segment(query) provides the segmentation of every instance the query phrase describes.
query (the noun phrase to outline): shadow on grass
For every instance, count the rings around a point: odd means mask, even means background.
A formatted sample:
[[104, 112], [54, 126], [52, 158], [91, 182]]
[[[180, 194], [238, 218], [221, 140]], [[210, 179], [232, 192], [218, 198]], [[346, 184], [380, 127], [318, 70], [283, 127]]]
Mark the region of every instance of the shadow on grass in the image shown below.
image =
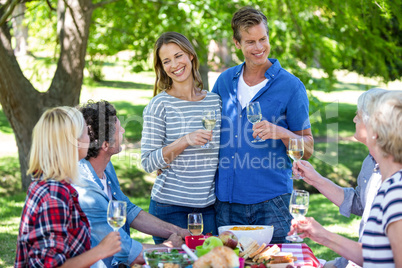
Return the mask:
[[153, 85], [148, 84], [131, 82], [123, 81], [117, 81], [107, 80], [99, 81], [94, 81], [88, 78], [89, 79], [84, 79], [84, 84], [86, 85], [94, 88], [99, 87], [104, 87], [116, 89], [131, 90], [135, 89], [136, 90], [151, 90], [153, 89]]
[[134, 105], [130, 102], [121, 101], [119, 102], [113, 102], [118, 114], [119, 119], [123, 128], [125, 128], [125, 133], [124, 135], [128, 142], [136, 142], [140, 140], [142, 131], [143, 119], [142, 117], [143, 111], [146, 105]]
[[358, 83], [350, 83], [338, 81], [332, 85], [332, 87], [329, 86], [329, 81], [325, 78], [312, 78], [313, 84], [315, 85], [314, 90], [325, 92], [333, 92], [351, 90], [356, 90], [367, 91], [367, 90], [372, 88], [377, 87], [377, 85]]
[[139, 168], [140, 164], [140, 160], [139, 153], [133, 152], [135, 153], [127, 153], [124, 155], [119, 155], [113, 156], [112, 161], [115, 168], [118, 179], [119, 179], [120, 185], [123, 191], [127, 196], [135, 198], [142, 197], [149, 197], [153, 184], [145, 180], [145, 176], [148, 175], [143, 170]]
[[310, 116], [311, 127], [314, 137], [323, 137], [332, 138], [339, 135], [339, 136], [346, 137], [353, 136], [355, 131], [355, 124], [353, 123], [353, 119], [356, 113], [356, 105], [349, 104], [345, 103], [337, 103], [321, 103], [319, 107], [311, 109]]
[[7, 196], [15, 194], [21, 191], [21, 177], [20, 166], [18, 157], [13, 157], [4, 157], [0, 158], [0, 196]]
[[[0, 244], [0, 250], [1, 254], [0, 261], [1, 267], [13, 267], [14, 265], [15, 258], [16, 254], [16, 247], [17, 235], [13, 234], [4, 233], [0, 233], [0, 241], [5, 241], [1, 243]], [[6, 241], [14, 241], [11, 243], [7, 242], [3, 243]]]
[[[308, 160], [313, 165], [317, 172], [343, 187], [356, 187], [356, 179], [360, 171], [362, 163], [368, 154], [368, 148], [363, 144], [358, 142], [348, 141], [341, 141], [338, 143], [315, 143], [315, 151], [313, 157]], [[318, 193], [318, 191], [313, 187], [300, 180], [294, 181], [295, 188], [304, 189], [313, 193]]]
[[22, 209], [26, 194], [20, 191], [19, 193], [14, 195], [5, 197], [6, 196], [1, 195], [0, 202], [0, 213], [1, 217], [0, 226], [0, 250], [1, 254], [0, 261], [0, 267], [13, 267], [16, 251], [16, 246], [17, 236], [20, 220]]

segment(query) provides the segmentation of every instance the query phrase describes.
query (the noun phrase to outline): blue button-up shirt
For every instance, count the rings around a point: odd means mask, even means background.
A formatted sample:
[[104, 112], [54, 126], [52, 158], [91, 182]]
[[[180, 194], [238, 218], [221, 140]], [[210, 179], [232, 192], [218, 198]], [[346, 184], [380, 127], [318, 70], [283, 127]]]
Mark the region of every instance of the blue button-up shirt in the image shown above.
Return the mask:
[[[242, 109], [237, 97], [237, 88], [239, 79], [244, 63], [227, 70], [220, 75], [216, 82], [212, 91], [220, 95], [222, 100], [222, 117], [219, 167], [215, 177], [216, 181], [216, 196], [220, 201], [244, 204], [256, 204], [286, 193], [291, 193], [294, 184], [291, 179], [291, 163], [286, 153], [286, 147], [280, 139], [276, 140], [272, 139], [257, 143], [252, 143], [252, 124], [248, 122], [246, 108]], [[282, 68], [278, 60], [269, 58], [273, 65], [266, 71], [265, 76], [268, 80], [267, 84], [254, 96], [250, 102], [259, 101], [262, 112], [262, 120], [266, 120], [291, 131], [298, 131], [310, 128], [309, 115], [309, 103], [304, 85], [299, 79]]]
[[[91, 247], [97, 246], [103, 238], [113, 230], [107, 222], [107, 211], [109, 200], [108, 196], [104, 192], [104, 187], [89, 161], [84, 159], [79, 162], [80, 178], [80, 185], [73, 185], [79, 193], [79, 202], [82, 209], [85, 213], [89, 221], [91, 229]], [[135, 219], [142, 209], [132, 203], [124, 194], [121, 190], [113, 165], [110, 161], [105, 170], [107, 183], [110, 187], [113, 199], [127, 202], [127, 215], [125, 225], [119, 229], [122, 245], [121, 243], [122, 250], [111, 257], [99, 261], [90, 267], [113, 267], [119, 263], [130, 264], [138, 257], [142, 250], [142, 244], [130, 238], [130, 224]]]

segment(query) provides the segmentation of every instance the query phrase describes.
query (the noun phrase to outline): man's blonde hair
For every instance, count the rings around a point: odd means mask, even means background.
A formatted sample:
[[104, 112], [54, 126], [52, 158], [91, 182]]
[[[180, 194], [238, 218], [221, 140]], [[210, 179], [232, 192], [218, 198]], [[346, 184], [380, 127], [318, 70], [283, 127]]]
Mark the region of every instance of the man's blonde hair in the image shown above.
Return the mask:
[[392, 155], [394, 157], [394, 161], [402, 164], [402, 135], [400, 128], [402, 125], [402, 91], [389, 91], [376, 98], [372, 99], [369, 105], [369, 112], [368, 125], [377, 135], [377, 144], [382, 151], [384, 156]]
[[78, 148], [78, 139], [84, 131], [85, 123], [83, 116], [76, 108], [68, 107], [55, 107], [44, 112], [34, 128], [32, 136], [32, 143], [30, 155], [29, 166], [27, 173], [35, 178], [40, 178], [44, 180], [51, 179], [58, 181], [65, 181], [71, 183], [77, 182], [78, 178], [78, 163], [79, 159]]

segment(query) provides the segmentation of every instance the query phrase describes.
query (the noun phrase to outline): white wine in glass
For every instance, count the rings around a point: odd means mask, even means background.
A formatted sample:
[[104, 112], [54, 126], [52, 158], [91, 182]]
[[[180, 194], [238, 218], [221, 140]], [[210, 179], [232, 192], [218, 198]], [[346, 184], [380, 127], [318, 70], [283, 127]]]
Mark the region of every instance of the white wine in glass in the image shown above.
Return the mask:
[[[262, 116], [261, 109], [259, 102], [251, 102], [247, 104], [247, 118], [250, 123], [254, 125], [262, 120]], [[256, 139], [252, 140], [251, 142], [255, 143], [256, 142], [261, 142], [266, 141], [257, 136]]]
[[203, 221], [202, 214], [200, 213], [189, 213], [188, 216], [188, 229], [191, 234], [191, 235], [195, 236], [196, 235], [201, 235], [203, 231]]
[[109, 205], [108, 203], [107, 218], [108, 224], [112, 227], [114, 231], [116, 231], [124, 225], [126, 221], [127, 207], [126, 201], [110, 200]]
[[[291, 214], [296, 221], [299, 221], [304, 218], [304, 217], [307, 213], [309, 204], [309, 194], [307, 191], [301, 190], [293, 190], [292, 193], [290, 202], [289, 206], [289, 210]], [[301, 242], [304, 240], [297, 235], [298, 234], [292, 234], [294, 235], [287, 236], [286, 239], [293, 242]]]
[[[303, 157], [304, 153], [304, 142], [303, 138], [298, 138], [294, 139], [290, 138], [289, 140], [289, 144], [287, 152], [288, 156], [296, 162], [300, 160]], [[299, 175], [293, 175], [292, 179], [302, 179], [303, 177]]]
[[[217, 119], [216, 111], [214, 110], [204, 110], [203, 113], [202, 124], [204, 129], [207, 130], [212, 131], [215, 127]], [[213, 146], [207, 140], [207, 143], [201, 146], [203, 148], [212, 148]]]

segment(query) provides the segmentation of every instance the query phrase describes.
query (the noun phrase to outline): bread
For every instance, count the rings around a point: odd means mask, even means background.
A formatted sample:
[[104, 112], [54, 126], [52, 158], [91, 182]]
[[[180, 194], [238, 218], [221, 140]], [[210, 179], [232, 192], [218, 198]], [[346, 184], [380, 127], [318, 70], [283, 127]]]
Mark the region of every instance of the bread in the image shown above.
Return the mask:
[[193, 268], [230, 268], [239, 267], [240, 263], [239, 264], [239, 259], [235, 252], [230, 248], [225, 246], [221, 246], [212, 249], [211, 251], [201, 257], [193, 263]]
[[246, 246], [243, 246], [243, 251], [239, 253], [239, 257], [244, 257], [242, 258], [247, 259], [249, 255], [259, 248], [259, 246], [258, 244], [255, 240]]
[[279, 252], [271, 256], [270, 264], [285, 263], [289, 263], [293, 262], [293, 254], [290, 252]]
[[258, 263], [260, 263], [266, 261], [267, 261], [272, 258], [271, 257], [271, 256], [276, 254], [280, 252], [280, 249], [276, 244], [274, 245], [263, 252], [259, 254], [258, 253], [258, 257], [256, 261]]
[[239, 238], [239, 242], [238, 240], [240, 246], [243, 252], [246, 248], [248, 248], [253, 242], [258, 243], [253, 238], [247, 237], [243, 237]]
[[254, 257], [260, 253], [266, 248], [266, 244], [264, 242], [259, 248], [250, 254], [249, 253], [249, 258], [253, 258]]
[[265, 247], [260, 253], [255, 256], [254, 257], [252, 261], [255, 262], [257, 262], [258, 258], [259, 260], [260, 255], [264, 254], [265, 251], [266, 253], [267, 249], [268, 251], [270, 247]]

